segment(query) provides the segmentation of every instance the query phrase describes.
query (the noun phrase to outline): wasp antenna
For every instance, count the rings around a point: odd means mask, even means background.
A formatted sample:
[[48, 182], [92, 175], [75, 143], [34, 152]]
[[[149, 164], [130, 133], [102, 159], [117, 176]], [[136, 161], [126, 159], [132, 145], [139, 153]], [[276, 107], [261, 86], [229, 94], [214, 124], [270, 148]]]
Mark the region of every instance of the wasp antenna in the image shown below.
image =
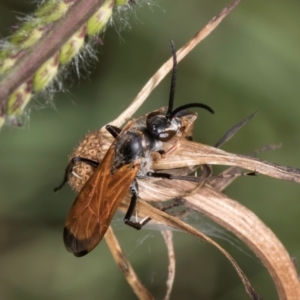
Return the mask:
[[190, 104], [183, 105], [177, 108], [169, 115], [169, 119], [171, 119], [175, 117], [177, 113], [183, 110], [189, 109], [190, 108], [199, 107], [205, 109], [211, 113], [214, 114], [214, 112], [212, 108], [211, 108], [207, 105], [200, 103], [188, 103]]
[[174, 99], [176, 83], [177, 67], [177, 59], [175, 45], [173, 41], [174, 40], [170, 40], [171, 47], [173, 59], [173, 65], [171, 83], [169, 99], [168, 110], [166, 114], [166, 118], [168, 119], [172, 119], [170, 117], [172, 114]]

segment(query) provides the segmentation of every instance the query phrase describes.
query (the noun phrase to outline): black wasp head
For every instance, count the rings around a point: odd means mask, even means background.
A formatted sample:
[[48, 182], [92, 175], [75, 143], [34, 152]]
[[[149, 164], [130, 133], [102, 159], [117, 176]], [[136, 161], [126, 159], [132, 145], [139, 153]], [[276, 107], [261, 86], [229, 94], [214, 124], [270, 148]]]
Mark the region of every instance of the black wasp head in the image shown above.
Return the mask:
[[148, 114], [146, 123], [147, 129], [154, 138], [160, 141], [165, 142], [169, 141], [173, 137], [181, 130], [181, 116], [189, 113], [185, 111], [189, 108], [196, 107], [200, 107], [205, 109], [212, 113], [214, 113], [212, 109], [208, 106], [204, 104], [200, 103], [192, 103], [181, 106], [173, 110], [173, 106], [175, 91], [176, 82], [177, 64], [177, 59], [175, 46], [173, 41], [170, 40], [173, 58], [173, 66], [171, 84], [168, 109], [166, 115], [159, 112], [153, 112]]
[[160, 141], [165, 142], [169, 141], [173, 136], [177, 133], [181, 126], [181, 122], [178, 118], [174, 118], [170, 119], [166, 117], [166, 115], [159, 112], [153, 112], [147, 115], [147, 128], [148, 130], [154, 138]]

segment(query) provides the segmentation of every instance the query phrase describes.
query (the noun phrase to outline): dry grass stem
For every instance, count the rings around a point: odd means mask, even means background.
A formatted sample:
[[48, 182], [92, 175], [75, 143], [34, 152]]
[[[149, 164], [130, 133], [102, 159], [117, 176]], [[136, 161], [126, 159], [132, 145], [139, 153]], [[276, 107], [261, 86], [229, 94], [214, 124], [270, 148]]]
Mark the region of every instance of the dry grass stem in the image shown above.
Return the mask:
[[112, 230], [110, 225], [107, 231], [105, 237], [106, 242], [116, 262], [122, 271], [127, 281], [136, 295], [137, 295], [138, 299], [145, 300], [154, 300], [154, 298], [148, 290], [143, 285], [134, 271], [130, 263], [127, 259], [122, 250]]
[[[212, 187], [219, 191], [222, 191], [229, 185], [237, 178], [239, 177], [239, 174], [242, 175], [243, 168], [239, 167], [231, 167], [222, 172], [222, 173], [220, 178], [216, 177], [210, 180], [209, 183]], [[251, 157], [255, 157], [260, 153], [269, 151], [281, 148], [282, 144], [276, 144], [278, 145], [273, 144], [269, 144], [255, 151], [249, 156]]]
[[[259, 258], [268, 270], [275, 283], [280, 299], [300, 299], [300, 285], [296, 269], [288, 253], [284, 247], [274, 234], [256, 215], [239, 203], [229, 198], [220, 192], [208, 186], [206, 186], [195, 194], [185, 198], [187, 202], [187, 206], [203, 214], [233, 233], [251, 249]], [[174, 180], [168, 181], [145, 182], [139, 181], [141, 191], [139, 196], [144, 200], [149, 201], [161, 201], [173, 198], [189, 190], [192, 190], [195, 184], [190, 182], [180, 182], [180, 184]], [[144, 201], [142, 201], [139, 207], [139, 213], [147, 215], [151, 213], [151, 217], [155, 220], [171, 226], [177, 228], [177, 224], [170, 222], [170, 219], [166, 220], [161, 219], [162, 215], [159, 210], [149, 212], [149, 208], [144, 208]], [[193, 231], [189, 233], [194, 235]]]
[[164, 239], [165, 243], [167, 247], [169, 261], [168, 270], [168, 278], [166, 283], [167, 289], [166, 294], [164, 300], [169, 300], [172, 290], [174, 282], [175, 277], [176, 265], [175, 255], [173, 241], [173, 236], [172, 231], [168, 230], [163, 230], [165, 231], [161, 231], [161, 233]]
[[[137, 206], [137, 210], [141, 213], [150, 216], [152, 219], [161, 223], [177, 229], [183, 232], [191, 234], [195, 237], [205, 241], [212, 245], [220, 251], [229, 261], [235, 269], [243, 283], [247, 292], [251, 299], [255, 299], [256, 300], [261, 299], [255, 291], [251, 285], [247, 277], [244, 273], [230, 254], [223, 248], [213, 240], [201, 232], [197, 230], [191, 226], [172, 216], [160, 210], [155, 208], [149, 204], [145, 201], [139, 201]], [[173, 185], [172, 188], [176, 190], [175, 185]], [[170, 181], [175, 184], [177, 183], [174, 181]]]
[[[300, 169], [289, 167], [260, 160], [256, 158], [248, 156], [229, 153], [217, 148], [183, 139], [174, 138], [171, 143], [179, 149], [163, 159], [155, 162], [154, 161], [153, 168], [157, 170], [162, 169], [164, 170], [205, 164], [231, 166], [236, 166], [278, 179], [290, 181], [297, 183], [300, 183]], [[174, 147], [169, 145], [165, 147]]]
[[276, 286], [280, 299], [300, 299], [300, 286], [297, 272], [289, 254], [277, 237], [256, 215], [238, 202], [234, 201], [223, 194], [211, 188], [207, 187], [200, 192], [190, 197], [186, 197], [189, 206], [197, 211], [206, 213], [204, 214], [233, 233], [249, 247], [262, 262], [272, 277]]
[[[118, 117], [110, 123], [118, 127], [121, 126], [132, 117], [132, 116], [139, 108], [148, 97], [151, 93], [171, 70], [173, 66], [173, 59], [172, 57], [162, 65], [159, 69], [150, 79], [138, 94], [126, 110]], [[178, 63], [187, 55], [191, 52], [191, 50], [209, 35], [221, 22], [242, 0], [235, 0], [229, 5], [225, 8], [217, 15], [210, 20], [205, 27], [196, 33], [196, 35], [181, 48], [177, 52], [177, 59]]]

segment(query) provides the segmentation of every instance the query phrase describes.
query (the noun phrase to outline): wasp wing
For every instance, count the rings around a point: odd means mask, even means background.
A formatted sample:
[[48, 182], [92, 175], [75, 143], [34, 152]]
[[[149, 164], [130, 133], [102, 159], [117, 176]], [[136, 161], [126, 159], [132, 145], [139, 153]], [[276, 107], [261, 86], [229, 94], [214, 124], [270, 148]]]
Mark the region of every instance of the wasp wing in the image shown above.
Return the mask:
[[114, 145], [112, 145], [95, 171], [85, 184], [74, 202], [70, 210], [65, 223], [64, 232], [64, 242], [67, 250], [77, 256], [83, 256], [95, 248], [103, 237], [112, 219], [114, 214], [121, 202], [137, 174], [139, 168], [139, 164], [127, 164], [118, 169], [115, 173], [111, 174], [111, 166], [113, 162], [115, 151]]

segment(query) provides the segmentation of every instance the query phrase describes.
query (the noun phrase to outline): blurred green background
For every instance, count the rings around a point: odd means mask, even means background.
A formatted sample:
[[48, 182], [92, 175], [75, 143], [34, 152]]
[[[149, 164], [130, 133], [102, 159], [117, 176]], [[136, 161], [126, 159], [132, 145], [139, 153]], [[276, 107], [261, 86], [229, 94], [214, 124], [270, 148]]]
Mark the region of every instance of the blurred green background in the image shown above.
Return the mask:
[[[72, 70], [64, 93], [37, 98], [30, 107], [30, 114], [22, 129], [5, 127], [0, 134], [0, 299], [136, 299], [103, 241], [89, 256], [77, 259], [65, 250], [62, 240], [62, 229], [66, 215], [76, 195], [67, 187], [55, 195], [52, 191], [62, 178], [68, 155], [86, 132], [98, 129], [119, 115], [150, 77], [170, 55], [169, 39], [173, 38], [178, 49], [186, 42], [230, 1], [191, 0], [187, 1], [157, 1], [153, 4], [137, 5], [133, 12], [128, 12], [128, 26], [122, 31], [124, 22], [114, 18], [114, 26], [107, 30], [104, 36], [104, 45], [98, 51], [98, 63], [88, 60], [79, 80]], [[176, 105], [199, 101], [210, 105], [215, 111], [215, 116], [200, 110], [195, 130], [195, 140], [211, 145], [229, 128], [256, 110], [261, 112], [223, 148], [228, 151], [246, 154], [266, 144], [283, 142], [283, 147], [271, 153], [265, 153], [261, 157], [270, 161], [300, 168], [299, 154], [300, 146], [300, 98], [300, 1], [294, 0], [265, 2], [253, 0], [243, 2], [218, 28], [179, 65], [176, 98]], [[171, 299], [207, 299], [226, 300], [248, 299], [240, 280], [227, 260], [211, 246], [180, 233], [175, 233], [174, 239], [177, 262], [177, 273]], [[300, 185], [261, 176], [253, 178], [240, 178], [226, 190], [227, 194], [255, 212], [276, 234], [293, 257], [300, 261]], [[159, 232], [145, 229], [139, 232], [118, 223], [116, 233], [124, 250], [143, 282], [158, 300], [164, 297], [167, 272], [167, 258], [165, 246]], [[216, 228], [209, 232], [222, 238], [216, 239], [233, 255], [264, 299], [278, 299], [271, 278], [258, 259], [236, 240], [228, 237], [226, 232]], [[16, 12], [28, 14], [35, 6], [22, 0], [0, 0], [0, 27], [3, 38], [16, 22]], [[169, 91], [169, 76], [154, 92], [136, 115], [140, 115], [166, 105]], [[207, 227], [200, 216], [195, 216], [194, 224]]]

